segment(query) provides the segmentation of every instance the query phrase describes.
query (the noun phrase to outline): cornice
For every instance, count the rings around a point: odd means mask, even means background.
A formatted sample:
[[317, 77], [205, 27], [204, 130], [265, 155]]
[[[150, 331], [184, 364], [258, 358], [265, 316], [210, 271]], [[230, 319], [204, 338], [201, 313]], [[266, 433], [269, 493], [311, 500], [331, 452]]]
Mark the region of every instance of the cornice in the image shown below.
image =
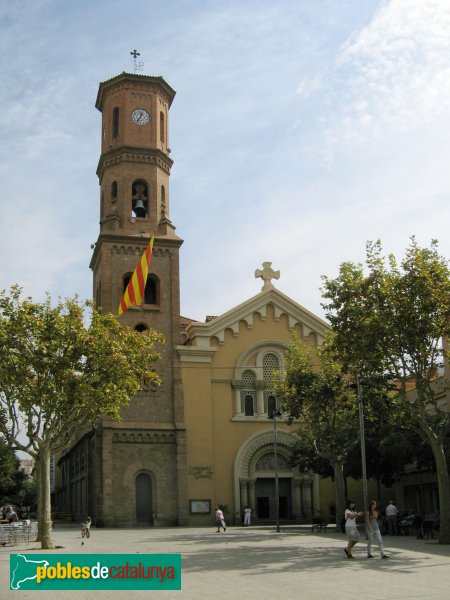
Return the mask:
[[259, 314], [264, 322], [267, 317], [267, 309], [269, 305], [273, 306], [275, 321], [279, 321], [283, 314], [287, 317], [289, 330], [293, 331], [297, 324], [302, 325], [304, 338], [313, 333], [317, 334], [319, 344], [322, 342], [329, 327], [327, 323], [276, 289], [274, 288], [262, 292], [212, 320], [206, 323], [195, 322], [188, 325], [186, 332], [190, 339], [197, 347], [208, 348], [212, 337], [216, 337], [222, 345], [224, 341], [226, 329], [230, 330], [236, 338], [239, 334], [240, 323], [245, 322], [248, 328], [252, 328], [255, 314]]
[[[145, 237], [114, 233], [101, 233], [96, 241], [93, 254], [89, 266], [93, 271], [99, 258], [103, 245], [111, 247], [111, 251], [118, 254], [123, 253], [141, 254], [149, 241], [151, 236]], [[170, 238], [155, 236], [155, 241], [153, 249], [153, 256], [159, 256], [170, 255], [172, 249], [179, 249], [183, 243], [182, 239], [176, 236]]]
[[201, 363], [211, 363], [214, 356], [216, 352], [216, 348], [205, 349], [201, 349], [196, 347], [190, 346], [179, 345], [176, 349], [180, 358], [180, 362]]
[[100, 83], [95, 105], [98, 110], [102, 111], [106, 91], [110, 88], [119, 87], [124, 84], [129, 83], [133, 84], [138, 87], [158, 87], [161, 93], [166, 99], [170, 108], [176, 94], [175, 90], [166, 82], [162, 76], [153, 76], [127, 73], [123, 71], [122, 73]]
[[151, 148], [127, 146], [121, 146], [118, 148], [114, 148], [102, 154], [100, 157], [96, 173], [101, 181], [105, 170], [110, 167], [125, 162], [138, 163], [141, 165], [154, 165], [158, 166], [170, 175], [170, 170], [174, 162], [167, 154], [156, 148]]
[[131, 433], [129, 432], [114, 432], [112, 435], [112, 443], [117, 443], [160, 444], [174, 444], [176, 441], [174, 433], [159, 433], [154, 432], [150, 433], [136, 432]]

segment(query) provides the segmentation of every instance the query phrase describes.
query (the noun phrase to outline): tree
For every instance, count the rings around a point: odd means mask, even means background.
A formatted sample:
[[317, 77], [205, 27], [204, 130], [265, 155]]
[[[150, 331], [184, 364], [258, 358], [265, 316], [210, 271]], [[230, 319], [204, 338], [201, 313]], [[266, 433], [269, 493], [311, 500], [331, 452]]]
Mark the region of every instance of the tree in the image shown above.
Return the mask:
[[301, 430], [297, 432], [297, 438], [292, 449], [292, 455], [291, 462], [292, 466], [296, 466], [300, 472], [316, 474], [323, 478], [334, 477], [333, 465], [329, 460], [318, 454], [314, 445], [309, 437], [304, 435]]
[[[77, 298], [60, 301], [53, 308], [49, 295], [44, 303], [34, 303], [30, 297], [22, 299], [20, 287], [14, 285], [8, 294], [4, 291], [0, 292], [0, 431], [11, 448], [25, 451], [35, 459], [38, 488], [38, 513], [42, 548], [51, 548], [50, 457], [70, 442], [82, 427], [94, 423], [102, 415], [120, 420], [120, 407], [126, 405], [139, 389], [144, 378], [151, 382], [160, 383], [157, 374], [150, 370], [150, 364], [159, 358], [154, 345], [164, 343], [160, 334], [149, 330], [139, 333], [121, 325], [113, 315], [100, 313], [88, 302], [81, 305]], [[86, 309], [91, 310], [89, 326], [85, 324]]]
[[449, 477], [444, 445], [450, 422], [445, 396], [449, 381], [444, 377], [438, 377], [439, 369], [446, 357], [442, 341], [450, 334], [450, 272], [447, 259], [439, 255], [437, 242], [433, 241], [430, 248], [420, 248], [413, 237], [400, 265], [392, 254], [387, 259], [383, 256], [380, 242], [367, 244], [366, 274], [361, 264], [345, 263], [341, 265], [338, 277], [334, 279], [324, 278], [323, 297], [328, 301], [324, 306], [335, 334], [334, 345], [348, 371], [361, 374], [369, 380], [374, 377], [397, 382], [395, 410], [401, 413], [401, 420], [420, 434], [431, 447], [436, 465], [441, 516], [440, 543], [450, 543], [450, 496]]
[[276, 386], [276, 394], [280, 398], [283, 410], [288, 413], [288, 421], [291, 425], [296, 420], [301, 420], [301, 425], [298, 434], [303, 439], [302, 446], [313, 448], [323, 467], [323, 461], [327, 461], [332, 465], [336, 496], [337, 531], [340, 525], [339, 516], [344, 516], [345, 504], [345, 490], [343, 470], [347, 455], [357, 442], [358, 414], [354, 393], [349, 388], [349, 381], [344, 373], [328, 339], [318, 351], [319, 364], [315, 367], [312, 353], [309, 346], [300, 340], [297, 336], [293, 337], [286, 353], [285, 368], [280, 381]]
[[[424, 446], [423, 440], [412, 430], [406, 428], [392, 420], [381, 424], [376, 422], [372, 419], [366, 418], [365, 426], [366, 459], [367, 477], [376, 480], [378, 488], [377, 497], [381, 498], [381, 484], [390, 486], [404, 473], [407, 466], [411, 464], [429, 466], [427, 459], [431, 458], [433, 468], [434, 462], [429, 445]], [[349, 452], [347, 463], [344, 468], [344, 474], [358, 480], [362, 477], [361, 456], [359, 449], [355, 448]]]

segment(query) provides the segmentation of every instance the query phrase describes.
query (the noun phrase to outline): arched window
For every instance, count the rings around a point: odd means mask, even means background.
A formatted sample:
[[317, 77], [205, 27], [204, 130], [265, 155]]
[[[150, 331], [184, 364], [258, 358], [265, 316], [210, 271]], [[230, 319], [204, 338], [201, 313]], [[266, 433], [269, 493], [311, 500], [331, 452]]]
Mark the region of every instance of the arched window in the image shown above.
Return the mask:
[[164, 114], [161, 110], [160, 115], [160, 141], [163, 143], [165, 143], [165, 119]]
[[123, 280], [123, 288], [122, 293], [124, 293], [132, 276], [132, 273], [128, 273], [124, 275]]
[[114, 201], [117, 199], [117, 189], [118, 191], [117, 185], [117, 181], [113, 181], [111, 184], [111, 200]]
[[277, 402], [275, 396], [269, 394], [268, 399], [268, 416], [272, 419], [277, 410]]
[[[274, 352], [270, 352], [265, 354], [263, 358], [263, 379], [266, 384], [273, 384], [274, 378], [275, 377], [274, 372], [280, 370], [280, 365], [279, 358]], [[271, 409], [273, 413], [274, 407], [276, 411], [276, 401], [275, 397], [270, 389], [266, 389], [264, 392], [264, 410], [269, 416], [272, 414], [270, 411]], [[269, 406], [269, 399], [271, 404]]]
[[140, 218], [148, 218], [148, 189], [146, 183], [140, 180], [138, 180], [133, 183], [132, 188], [132, 200], [131, 202], [132, 216]]
[[97, 288], [95, 296], [95, 303], [97, 308], [99, 308], [101, 305], [101, 282], [100, 282], [97, 287]]
[[[158, 277], [150, 273], [147, 278], [144, 294], [144, 304], [159, 305], [159, 281]], [[123, 278], [123, 289], [122, 293], [125, 291], [132, 276], [132, 273], [127, 273]], [[137, 325], [135, 329], [141, 331], [148, 328], [142, 324], [143, 329], [137, 329], [142, 325]]]
[[241, 413], [242, 413], [246, 416], [253, 416], [255, 413], [256, 405], [256, 392], [255, 381], [256, 377], [253, 371], [249, 370], [243, 371], [242, 378], [243, 386], [240, 392]]
[[244, 403], [244, 412], [245, 416], [254, 416], [254, 399], [252, 395], [248, 394], [245, 396]]
[[113, 138], [118, 137], [119, 133], [119, 113], [120, 115], [119, 107], [115, 107], [113, 110], [112, 117], [112, 136]]
[[144, 303], [147, 304], [159, 305], [159, 281], [157, 277], [153, 274], [149, 274], [147, 278], [146, 287], [145, 285]]
[[166, 199], [165, 188], [162, 184], [161, 186], [161, 218], [163, 218], [167, 217], [166, 208]]
[[146, 325], [142, 323], [140, 323], [136, 325], [134, 329], [138, 332], [141, 333], [147, 330], [148, 329]]

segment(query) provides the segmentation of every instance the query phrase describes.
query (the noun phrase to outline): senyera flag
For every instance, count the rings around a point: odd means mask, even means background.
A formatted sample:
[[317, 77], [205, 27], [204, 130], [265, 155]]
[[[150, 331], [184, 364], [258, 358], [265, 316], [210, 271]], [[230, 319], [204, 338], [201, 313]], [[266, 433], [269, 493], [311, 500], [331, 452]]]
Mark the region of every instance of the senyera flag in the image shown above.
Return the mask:
[[118, 309], [118, 316], [122, 315], [131, 306], [137, 306], [141, 305], [144, 294], [145, 287], [148, 274], [154, 240], [154, 236], [153, 234], [125, 290]]

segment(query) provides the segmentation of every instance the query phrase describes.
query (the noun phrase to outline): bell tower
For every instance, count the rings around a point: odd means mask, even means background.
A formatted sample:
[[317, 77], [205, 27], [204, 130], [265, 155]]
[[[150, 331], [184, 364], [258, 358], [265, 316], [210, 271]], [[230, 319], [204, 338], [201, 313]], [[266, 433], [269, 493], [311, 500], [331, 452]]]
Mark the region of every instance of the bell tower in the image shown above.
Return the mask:
[[155, 238], [143, 306], [131, 308], [120, 317], [121, 323], [140, 331], [151, 327], [163, 333], [166, 343], [160, 348], [161, 360], [154, 365], [162, 380], [161, 386], [153, 388], [144, 386], [122, 413], [123, 419], [120, 423], [103, 419], [96, 433], [95, 486], [97, 523], [111, 526], [132, 526], [138, 524], [169, 525], [185, 523], [187, 515], [185, 437], [181, 380], [176, 346], [181, 341], [180, 326], [179, 251], [183, 241], [175, 233], [175, 228], [170, 219], [169, 177], [172, 164], [168, 139], [169, 127], [169, 110], [176, 93], [162, 77], [123, 73], [100, 84], [95, 107], [102, 113], [101, 152], [97, 170], [100, 188], [100, 231], [90, 264], [93, 274], [93, 289], [96, 305], [116, 315], [122, 294], [152, 234]]
[[169, 177], [172, 164], [168, 142], [168, 124], [169, 110], [176, 92], [160, 77], [155, 77], [123, 73], [100, 84], [96, 105], [102, 114], [102, 130], [101, 153], [97, 171], [101, 189], [100, 218], [101, 233], [118, 232], [129, 235], [151, 234], [174, 237], [174, 228], [169, 219]]

